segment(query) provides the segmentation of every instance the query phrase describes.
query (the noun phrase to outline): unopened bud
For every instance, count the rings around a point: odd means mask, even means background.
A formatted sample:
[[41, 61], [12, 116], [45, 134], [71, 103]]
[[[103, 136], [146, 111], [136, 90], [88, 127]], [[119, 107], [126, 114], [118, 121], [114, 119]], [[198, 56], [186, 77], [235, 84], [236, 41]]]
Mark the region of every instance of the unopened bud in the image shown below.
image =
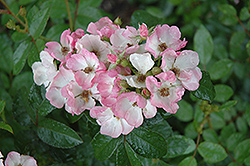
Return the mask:
[[6, 26], [8, 29], [12, 29], [15, 30], [16, 28], [15, 21], [13, 20], [9, 20], [6, 25]]
[[129, 86], [125, 80], [121, 80], [123, 81], [118, 81], [117, 83], [119, 87], [119, 88], [124, 89], [128, 88]]
[[149, 90], [145, 88], [145, 90], [144, 88], [141, 92], [141, 95], [146, 98], [148, 98], [152, 95], [151, 94]]
[[114, 24], [119, 25], [119, 27], [122, 23], [121, 18], [120, 20], [119, 16], [114, 20]]
[[120, 64], [124, 67], [128, 67], [129, 65], [129, 61], [127, 59], [123, 59]]
[[23, 17], [25, 17], [27, 13], [26, 9], [24, 8], [26, 7], [21, 7], [19, 10], [18, 14]]
[[152, 74], [155, 75], [157, 75], [161, 73], [162, 71], [163, 70], [159, 67], [154, 67], [152, 70]]

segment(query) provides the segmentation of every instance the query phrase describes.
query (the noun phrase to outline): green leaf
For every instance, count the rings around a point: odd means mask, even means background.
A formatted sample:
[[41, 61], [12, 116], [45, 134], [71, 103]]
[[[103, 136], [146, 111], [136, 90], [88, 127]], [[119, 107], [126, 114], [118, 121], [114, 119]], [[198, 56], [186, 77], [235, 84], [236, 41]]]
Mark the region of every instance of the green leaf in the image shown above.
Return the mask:
[[60, 42], [58, 41], [60, 41], [60, 37], [63, 31], [69, 28], [69, 25], [65, 24], [59, 24], [52, 26], [48, 31], [46, 35], [46, 37], [54, 41]]
[[211, 129], [207, 129], [203, 131], [202, 136], [205, 141], [207, 141], [215, 143], [219, 143], [219, 139], [217, 133], [216, 134], [215, 130]]
[[46, 8], [48, 9], [42, 9], [34, 15], [29, 25], [29, 31], [34, 40], [36, 40], [39, 36], [40, 38], [40, 36], [44, 30], [46, 25], [49, 18], [50, 8]]
[[224, 160], [227, 156], [227, 154], [225, 150], [221, 145], [210, 142], [205, 142], [207, 141], [203, 142], [198, 146], [198, 151], [201, 156], [208, 161], [212, 163], [214, 163]]
[[187, 122], [192, 120], [193, 119], [193, 115], [194, 113], [192, 105], [185, 101], [186, 100], [180, 100], [182, 101], [178, 102], [179, 108], [177, 112], [174, 116], [178, 118], [180, 121]]
[[13, 116], [16, 120], [19, 123], [24, 126], [29, 126], [34, 125], [32, 124], [36, 122], [36, 113], [32, 108], [29, 102], [28, 97], [28, 92], [27, 88], [23, 87], [17, 93], [14, 102], [13, 112]]
[[78, 121], [84, 114], [83, 112], [79, 115], [73, 115], [67, 112], [65, 112], [66, 114], [67, 119], [68, 118], [71, 123], [74, 123]]
[[135, 128], [127, 137], [126, 135], [126, 139], [136, 153], [137, 153], [144, 157], [149, 158], [159, 158], [163, 156], [167, 153], [167, 143], [163, 137], [157, 133], [153, 131], [148, 130], [144, 128], [140, 127], [141, 128]]
[[171, 158], [179, 156], [184, 154], [187, 149], [189, 145], [183, 137], [173, 136], [167, 139], [168, 148], [168, 152], [166, 156], [163, 157], [165, 158]]
[[27, 41], [23, 41], [17, 48], [14, 53], [13, 58], [14, 65], [13, 74], [16, 75], [22, 70], [25, 64], [26, 60], [27, 57], [30, 49], [31, 43], [32, 42]]
[[236, 126], [238, 130], [239, 131], [243, 133], [247, 133], [248, 129], [247, 123], [245, 119], [242, 117], [238, 117], [236, 120]]
[[245, 136], [245, 134], [239, 133], [234, 133], [227, 139], [226, 143], [226, 147], [227, 147], [229, 151], [233, 151], [240, 142], [244, 140]]
[[4, 110], [6, 103], [4, 100], [0, 100], [0, 116], [1, 114]]
[[5, 124], [7, 123], [1, 121], [0, 124], [0, 129], [3, 129], [8, 131], [13, 134], [13, 130], [11, 126], [9, 124]]
[[225, 120], [224, 119], [224, 113], [222, 112], [212, 112], [210, 115], [211, 123], [214, 129], [217, 130], [215, 129], [220, 129], [224, 127], [226, 124]]
[[141, 10], [137, 10], [132, 14], [131, 19], [131, 25], [134, 27], [139, 28], [139, 25], [137, 24], [141, 24], [143, 23], [147, 24], [148, 28], [149, 28], [161, 23], [161, 19], [158, 18], [152, 15], [145, 11]]
[[222, 130], [221, 129], [220, 138], [220, 142], [224, 143], [225, 145], [225, 143], [230, 136], [235, 132], [236, 132], [236, 129], [234, 123], [230, 123], [229, 125], [224, 126]]
[[127, 142], [125, 142], [121, 144], [117, 150], [116, 159], [116, 165], [119, 166], [142, 166], [142, 164], [138, 158], [135, 152], [134, 151]]
[[30, 89], [31, 86], [33, 82], [33, 75], [31, 71], [25, 71], [27, 72], [23, 72], [15, 77], [14, 78], [12, 84], [12, 85], [10, 93], [11, 91], [11, 95], [15, 95], [17, 91], [23, 87], [27, 87], [25, 88]]
[[228, 59], [223, 59], [221, 60], [220, 60], [216, 62], [210, 67], [209, 72], [212, 80], [217, 80], [227, 75], [231, 70], [233, 66], [233, 61], [232, 61]]
[[151, 130], [160, 134], [166, 139], [171, 136], [173, 132], [171, 127], [167, 122], [167, 121], [163, 119], [159, 113], [157, 113], [156, 116], [150, 119], [145, 119], [143, 124], [143, 128], [144, 127], [150, 130]]
[[32, 7], [29, 11], [28, 9], [27, 16], [27, 20], [29, 24], [30, 24], [33, 18], [39, 11], [38, 7], [35, 5], [33, 6]]
[[246, 21], [250, 16], [250, 15], [249, 11], [247, 7], [243, 7], [240, 12], [240, 18], [242, 21]]
[[196, 138], [198, 134], [194, 126], [195, 126], [193, 121], [192, 123], [190, 123], [186, 126], [184, 130], [185, 136], [190, 138], [195, 139]]
[[238, 101], [236, 100], [231, 100], [229, 101], [228, 101], [219, 107], [220, 110], [228, 110], [232, 107], [237, 104]]
[[231, 98], [231, 96], [232, 96], [234, 92], [233, 92], [232, 88], [227, 85], [222, 84], [218, 84], [213, 88], [215, 88], [216, 96], [214, 100], [220, 102], [224, 102]]
[[71, 148], [80, 144], [83, 142], [82, 140], [76, 132], [66, 125], [51, 119], [45, 119], [41, 121], [40, 121], [38, 125], [37, 132], [38, 137], [44, 142], [54, 147], [61, 148]]
[[210, 60], [212, 56], [213, 52], [214, 45], [213, 42], [212, 38], [208, 30], [202, 25], [200, 25], [200, 26], [196, 32], [194, 36], [194, 48], [196, 52], [197, 50], [198, 56], [199, 54], [201, 64], [206, 65]]
[[205, 71], [202, 71], [202, 78], [199, 82], [200, 86], [199, 87], [197, 90], [191, 92], [194, 96], [198, 98], [203, 100], [207, 100], [211, 102], [212, 102], [216, 95], [216, 94], [213, 83], [211, 81], [209, 73]]
[[98, 160], [102, 161], [106, 160], [112, 156], [112, 155], [116, 150], [121, 143], [122, 141], [122, 136], [121, 136], [117, 138], [113, 138], [109, 136], [105, 135], [103, 135], [99, 132], [98, 132], [93, 139], [91, 143], [93, 147], [95, 152], [95, 156]]
[[247, 139], [239, 143], [235, 149], [234, 150], [234, 156], [237, 161], [241, 163], [244, 162], [245, 159], [250, 156], [250, 139]]
[[229, 49], [230, 56], [232, 59], [239, 60], [245, 60], [246, 56], [247, 57], [244, 53], [243, 55], [243, 47], [242, 45], [245, 39], [246, 35], [245, 31], [238, 31], [234, 33], [233, 33], [230, 39], [230, 51]]
[[250, 127], [250, 107], [248, 106], [245, 112], [244, 117], [245, 118], [247, 122], [249, 127]]
[[40, 59], [38, 51], [34, 43], [32, 43], [32, 46], [30, 51], [28, 55], [28, 65], [31, 67], [34, 62], [39, 61], [40, 61]]
[[195, 158], [191, 156], [190, 156], [188, 157], [187, 157], [181, 161], [178, 165], [179, 166], [197, 166], [197, 162]]
[[21, 33], [16, 31], [11, 35], [11, 39], [15, 42], [21, 42], [26, 39], [27, 39], [29, 35], [26, 33]]
[[244, 160], [244, 164], [247, 166], [250, 166], [250, 156], [248, 157]]
[[35, 111], [38, 111], [38, 115], [41, 116], [45, 116], [47, 115], [55, 109], [55, 107], [50, 104], [49, 100], [46, 99], [45, 94], [45, 90], [44, 86], [37, 86], [34, 82], [31, 88], [30, 87], [29, 98], [29, 102], [31, 103], [32, 107]]
[[237, 13], [235, 9], [232, 5], [227, 4], [223, 4], [219, 6], [219, 10], [221, 11], [221, 14], [219, 18], [220, 20], [223, 24], [228, 26], [233, 25], [237, 23], [237, 19], [236, 17]]
[[[0, 68], [2, 71], [6, 71], [5, 72], [10, 74], [13, 69], [13, 63], [14, 65], [13, 58], [13, 50], [11, 46], [9, 45], [5, 46], [1, 45], [0, 50], [1, 48], [0, 55], [0, 62], [4, 62], [6, 63], [2, 63], [0, 66]], [[3, 40], [1, 37], [0, 40]]]
[[246, 45], [246, 49], [249, 57], [250, 55], [250, 39]]
[[228, 58], [228, 54], [227, 47], [224, 46], [224, 45], [216, 43], [214, 43], [214, 53], [213, 57], [217, 58], [218, 59], [227, 59]]

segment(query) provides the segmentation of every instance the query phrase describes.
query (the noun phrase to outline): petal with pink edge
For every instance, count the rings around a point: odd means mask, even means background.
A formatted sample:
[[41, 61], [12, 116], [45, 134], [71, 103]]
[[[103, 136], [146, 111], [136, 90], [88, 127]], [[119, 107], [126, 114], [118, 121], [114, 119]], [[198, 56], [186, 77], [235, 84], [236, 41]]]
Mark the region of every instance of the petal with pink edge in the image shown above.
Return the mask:
[[176, 59], [174, 66], [179, 69], [181, 70], [185, 70], [185, 69], [187, 70], [195, 68], [199, 63], [199, 58], [198, 54], [194, 51], [189, 50], [185, 50], [180, 53], [180, 54]]

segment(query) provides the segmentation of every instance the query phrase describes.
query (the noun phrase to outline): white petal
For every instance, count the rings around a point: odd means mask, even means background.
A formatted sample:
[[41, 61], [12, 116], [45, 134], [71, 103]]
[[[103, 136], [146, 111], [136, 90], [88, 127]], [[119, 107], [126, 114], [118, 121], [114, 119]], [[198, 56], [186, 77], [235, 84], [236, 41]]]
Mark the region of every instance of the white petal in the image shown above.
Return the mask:
[[135, 53], [130, 55], [130, 60], [132, 64], [140, 73], [145, 75], [147, 71], [151, 69], [154, 65], [154, 61], [151, 59], [151, 55], [148, 53], [141, 54]]

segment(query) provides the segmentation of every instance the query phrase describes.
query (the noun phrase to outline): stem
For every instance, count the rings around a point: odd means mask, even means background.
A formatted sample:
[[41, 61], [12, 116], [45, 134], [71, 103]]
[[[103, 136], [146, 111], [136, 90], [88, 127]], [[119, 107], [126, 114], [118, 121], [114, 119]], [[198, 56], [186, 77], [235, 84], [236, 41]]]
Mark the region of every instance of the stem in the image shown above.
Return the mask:
[[248, 36], [250, 37], [250, 33], [249, 32], [242, 22], [236, 14], [236, 17], [238, 21], [244, 29]]
[[77, 0], [77, 4], [75, 12], [73, 26], [73, 30], [75, 28], [75, 24], [77, 16], [79, 5], [80, 0]]
[[199, 146], [200, 136], [202, 134], [199, 133], [197, 138], [196, 147], [194, 153], [192, 157], [194, 158], [197, 152], [198, 146]]
[[6, 10], [1, 10], [0, 8], [0, 14], [7, 14], [11, 15], [11, 13], [10, 12]]
[[71, 17], [69, 5], [68, 0], [65, 0], [65, 3], [67, 8], [68, 18], [69, 16], [70, 30], [73, 31], [74, 29], [73, 28], [73, 24], [72, 17]]
[[22, 26], [26, 27], [26, 24], [21, 20], [12, 12], [8, 6], [4, 1], [5, 0], [0, 0], [0, 1], [9, 12], [9, 14], [13, 16]]

